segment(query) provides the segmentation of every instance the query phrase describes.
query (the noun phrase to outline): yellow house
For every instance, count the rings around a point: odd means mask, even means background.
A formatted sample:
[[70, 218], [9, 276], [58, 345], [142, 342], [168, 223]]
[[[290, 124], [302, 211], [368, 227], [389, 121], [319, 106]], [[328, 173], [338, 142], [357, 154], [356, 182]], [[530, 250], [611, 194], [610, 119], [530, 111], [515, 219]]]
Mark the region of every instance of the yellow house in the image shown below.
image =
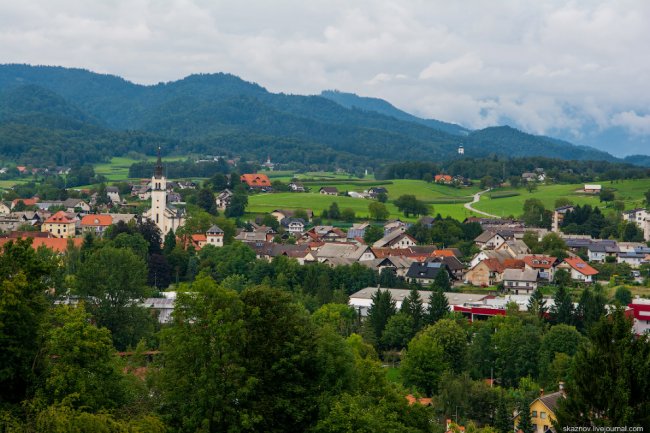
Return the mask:
[[69, 238], [75, 236], [75, 219], [70, 217], [63, 211], [59, 211], [45, 220], [42, 225], [41, 230], [43, 232], [49, 232], [54, 238]]
[[[536, 433], [544, 433], [548, 431], [554, 431], [552, 424], [552, 422], [556, 419], [555, 412], [559, 399], [564, 397], [564, 392], [561, 387], [560, 391], [545, 395], [543, 394], [532, 402], [530, 405], [531, 421], [535, 428]], [[514, 422], [515, 426], [515, 430], [519, 423], [520, 416], [516, 416]]]

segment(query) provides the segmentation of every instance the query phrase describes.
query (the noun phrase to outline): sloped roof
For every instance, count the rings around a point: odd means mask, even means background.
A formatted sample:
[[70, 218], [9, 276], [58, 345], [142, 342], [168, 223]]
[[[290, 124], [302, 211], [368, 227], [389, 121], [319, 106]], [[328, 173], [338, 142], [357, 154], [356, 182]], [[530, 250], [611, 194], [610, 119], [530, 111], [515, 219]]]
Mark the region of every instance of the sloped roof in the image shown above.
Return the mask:
[[505, 269], [503, 275], [503, 279], [511, 281], [532, 282], [537, 282], [538, 272], [539, 271], [531, 269], [521, 269], [523, 270], [515, 269]]
[[271, 187], [271, 182], [266, 174], [243, 174], [240, 178], [241, 181], [246, 183], [250, 187]]
[[74, 219], [70, 218], [64, 211], [59, 211], [54, 214], [45, 220], [44, 223], [65, 224], [67, 224], [74, 223]]
[[530, 267], [535, 269], [539, 268], [540, 269], [550, 269], [558, 259], [555, 257], [543, 255], [528, 255], [523, 258], [524, 262]]
[[81, 226], [110, 226], [113, 222], [112, 216], [105, 214], [90, 214], [82, 217], [81, 222], [80, 221]]
[[599, 272], [588, 264], [578, 257], [572, 258], [567, 258], [563, 261], [566, 263], [572, 268], [583, 275], [588, 276], [597, 275]]
[[209, 235], [215, 235], [224, 234], [224, 231], [216, 225], [211, 226], [206, 233]]

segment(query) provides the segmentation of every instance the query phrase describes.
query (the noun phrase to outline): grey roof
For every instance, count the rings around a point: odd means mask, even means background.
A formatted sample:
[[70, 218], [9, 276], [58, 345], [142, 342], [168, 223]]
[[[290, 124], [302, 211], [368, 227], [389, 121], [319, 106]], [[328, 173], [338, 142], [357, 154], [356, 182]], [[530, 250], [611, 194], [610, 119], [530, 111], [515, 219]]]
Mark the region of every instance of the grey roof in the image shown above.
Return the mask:
[[599, 241], [592, 241], [587, 247], [588, 250], [592, 252], [616, 253], [618, 253], [619, 249], [618, 245], [616, 241], [604, 240]]
[[[488, 295], [482, 294], [474, 294], [450, 292], [445, 292], [449, 305], [462, 305], [466, 303], [474, 303], [483, 301]], [[393, 300], [400, 301], [407, 297], [410, 291], [409, 289], [378, 288], [382, 291], [389, 291]], [[350, 298], [365, 299], [370, 299], [376, 293], [378, 289], [377, 287], [367, 287], [351, 295]], [[422, 290], [418, 290], [420, 297], [426, 305], [432, 293], [431, 291]]]
[[507, 281], [536, 282], [538, 277], [538, 271], [531, 269], [522, 269], [524, 270], [508, 268], [504, 270], [503, 277], [503, 281]]
[[556, 392], [544, 395], [538, 398], [549, 410], [555, 412], [560, 398], [563, 398], [564, 393], [561, 391]]
[[475, 242], [480, 243], [486, 243], [496, 235], [496, 233], [488, 230], [486, 230], [474, 239]]
[[224, 232], [221, 228], [216, 225], [211, 226], [206, 233], [209, 234], [213, 234], [217, 235], [220, 234], [224, 234]]
[[407, 270], [406, 278], [421, 279], [434, 279], [442, 269], [447, 269], [446, 263], [438, 262], [416, 262], [410, 265], [408, 272]]
[[359, 246], [352, 243], [325, 243], [324, 245], [318, 248], [315, 254], [318, 258], [340, 258], [351, 259], [357, 262], [368, 249], [368, 247], [364, 245]]
[[302, 218], [298, 218], [286, 217], [281, 220], [281, 225], [287, 227], [292, 224], [300, 224], [304, 226], [305, 222]]
[[402, 236], [410, 236], [406, 232], [399, 230], [393, 230], [385, 236], [373, 244], [373, 247], [377, 248], [391, 245], [393, 243], [398, 240]]

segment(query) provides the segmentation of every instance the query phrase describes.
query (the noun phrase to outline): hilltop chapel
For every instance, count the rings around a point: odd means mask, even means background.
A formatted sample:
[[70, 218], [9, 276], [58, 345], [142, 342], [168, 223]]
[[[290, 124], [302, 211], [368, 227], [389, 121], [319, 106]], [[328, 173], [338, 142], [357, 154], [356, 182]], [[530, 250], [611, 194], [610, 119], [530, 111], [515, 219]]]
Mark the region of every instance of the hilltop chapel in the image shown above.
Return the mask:
[[163, 168], [159, 148], [157, 161], [151, 181], [151, 208], [143, 213], [143, 217], [152, 220], [159, 228], [163, 236], [171, 230], [175, 232], [185, 223], [185, 213], [183, 209], [175, 208], [174, 206], [167, 204], [167, 184], [166, 179], [163, 173]]

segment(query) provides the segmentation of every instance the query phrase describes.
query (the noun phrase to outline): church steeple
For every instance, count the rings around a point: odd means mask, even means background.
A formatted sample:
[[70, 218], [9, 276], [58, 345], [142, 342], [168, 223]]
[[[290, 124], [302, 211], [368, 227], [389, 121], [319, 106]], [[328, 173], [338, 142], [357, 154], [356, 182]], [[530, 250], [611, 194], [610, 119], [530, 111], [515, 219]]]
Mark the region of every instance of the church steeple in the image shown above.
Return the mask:
[[157, 161], [154, 171], [154, 178], [159, 179], [163, 178], [163, 167], [161, 157], [161, 152], [160, 154], [161, 148], [159, 147], [158, 146]]

